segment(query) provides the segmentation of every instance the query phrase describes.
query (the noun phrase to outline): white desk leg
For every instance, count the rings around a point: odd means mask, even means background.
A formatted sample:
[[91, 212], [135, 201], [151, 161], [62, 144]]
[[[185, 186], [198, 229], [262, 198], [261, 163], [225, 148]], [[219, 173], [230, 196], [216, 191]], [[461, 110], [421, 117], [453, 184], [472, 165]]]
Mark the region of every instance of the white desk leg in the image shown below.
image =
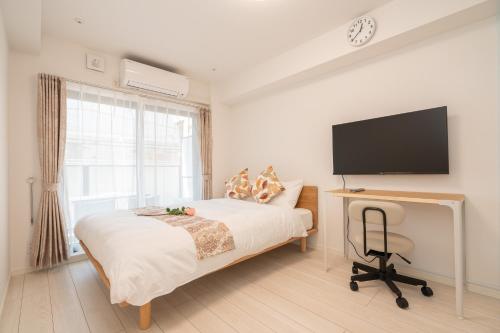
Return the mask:
[[465, 267], [464, 244], [464, 236], [463, 232], [464, 226], [463, 202], [459, 201], [444, 201], [439, 204], [445, 205], [451, 208], [453, 213], [454, 237], [454, 253], [455, 275], [456, 303], [456, 313], [459, 318], [463, 320], [463, 307], [464, 285]]
[[329, 265], [328, 252], [328, 238], [327, 234], [328, 234], [327, 230], [328, 220], [327, 214], [328, 204], [328, 198], [329, 194], [328, 193], [324, 193], [324, 198], [323, 215], [322, 213], [323, 219], [322, 227], [323, 231], [323, 238], [324, 236], [323, 244], [324, 254], [323, 252], [324, 258], [324, 267], [325, 271], [328, 271], [330, 267]]
[[464, 265], [465, 261], [464, 240], [464, 236], [463, 231], [464, 227], [463, 206], [463, 202], [455, 202], [452, 209], [453, 211], [454, 227], [455, 261], [456, 297], [456, 313], [459, 318], [463, 319], [463, 308], [464, 286], [464, 280], [465, 272]]
[[345, 197], [343, 199], [343, 241], [344, 239], [343, 249], [344, 259], [348, 260], [349, 248], [349, 244], [347, 238], [347, 232], [348, 212], [349, 198]]

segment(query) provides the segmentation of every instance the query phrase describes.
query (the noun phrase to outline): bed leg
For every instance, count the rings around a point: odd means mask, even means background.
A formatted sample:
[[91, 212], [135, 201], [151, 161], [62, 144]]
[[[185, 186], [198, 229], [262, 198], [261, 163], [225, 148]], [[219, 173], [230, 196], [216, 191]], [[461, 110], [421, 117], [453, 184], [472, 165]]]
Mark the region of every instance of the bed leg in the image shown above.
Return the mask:
[[149, 302], [139, 307], [139, 313], [140, 317], [139, 320], [139, 328], [142, 330], [147, 330], [151, 325], [151, 303]]
[[300, 248], [301, 252], [306, 252], [307, 248], [307, 238], [305, 237], [300, 239]]

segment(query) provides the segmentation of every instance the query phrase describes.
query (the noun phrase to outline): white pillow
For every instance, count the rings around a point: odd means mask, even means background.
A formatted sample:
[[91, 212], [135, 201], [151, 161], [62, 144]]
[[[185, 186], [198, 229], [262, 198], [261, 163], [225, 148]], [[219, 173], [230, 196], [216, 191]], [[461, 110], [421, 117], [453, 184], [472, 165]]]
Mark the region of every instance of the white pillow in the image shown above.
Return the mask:
[[270, 201], [269, 204], [277, 206], [295, 208], [297, 202], [301, 192], [303, 185], [303, 180], [295, 180], [291, 181], [282, 181], [281, 183], [286, 190], [282, 192], [277, 196]]

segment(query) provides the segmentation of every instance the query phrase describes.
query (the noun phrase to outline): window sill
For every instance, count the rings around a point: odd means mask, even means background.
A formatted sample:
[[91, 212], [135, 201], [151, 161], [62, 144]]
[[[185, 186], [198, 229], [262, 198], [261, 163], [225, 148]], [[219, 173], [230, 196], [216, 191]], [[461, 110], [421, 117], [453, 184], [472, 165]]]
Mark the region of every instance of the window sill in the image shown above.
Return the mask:
[[70, 263], [86, 260], [88, 258], [86, 254], [83, 251], [81, 252], [72, 253], [69, 258], [68, 261]]

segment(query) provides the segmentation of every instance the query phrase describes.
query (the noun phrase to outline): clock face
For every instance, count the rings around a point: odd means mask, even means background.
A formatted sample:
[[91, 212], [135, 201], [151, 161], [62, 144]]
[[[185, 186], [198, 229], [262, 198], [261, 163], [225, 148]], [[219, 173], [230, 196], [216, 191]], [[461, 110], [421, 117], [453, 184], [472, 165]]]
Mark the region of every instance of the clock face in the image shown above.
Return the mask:
[[376, 25], [375, 20], [372, 18], [367, 16], [363, 16], [355, 19], [349, 28], [347, 34], [347, 38], [349, 43], [353, 46], [359, 46], [363, 45], [369, 41], [375, 33]]

